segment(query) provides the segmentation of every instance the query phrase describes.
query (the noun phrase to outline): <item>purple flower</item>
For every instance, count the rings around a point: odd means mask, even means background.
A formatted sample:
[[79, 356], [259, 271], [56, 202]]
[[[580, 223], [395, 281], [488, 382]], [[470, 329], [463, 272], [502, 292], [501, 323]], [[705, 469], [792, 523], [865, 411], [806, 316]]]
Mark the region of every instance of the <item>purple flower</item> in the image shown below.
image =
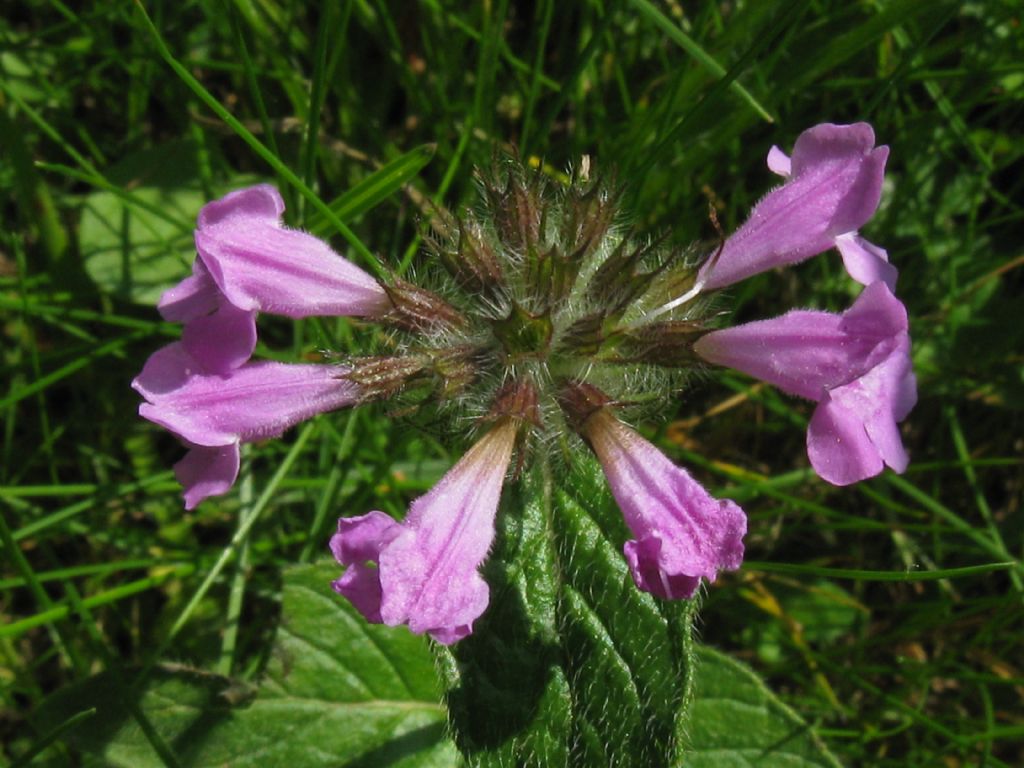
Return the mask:
[[613, 494], [635, 539], [625, 542], [624, 553], [634, 580], [639, 588], [665, 599], [690, 598], [703, 578], [713, 582], [720, 569], [737, 569], [742, 561], [744, 549], [742, 539], [746, 532], [746, 516], [739, 506], [728, 500], [715, 500], [684, 470], [676, 466], [654, 446], [621, 422], [605, 407], [589, 417], [581, 429], [599, 458]]
[[235, 481], [239, 467], [239, 444], [281, 435], [288, 428], [319, 413], [354, 404], [358, 396], [357, 386], [342, 377], [346, 369], [328, 365], [292, 365], [274, 362], [252, 362], [244, 364], [225, 375], [209, 373], [193, 358], [181, 343], [173, 343], [153, 353], [132, 385], [146, 400], [139, 408], [140, 415], [177, 435], [190, 449], [186, 457], [175, 465], [175, 474], [184, 487], [185, 507], [190, 510], [206, 497], [226, 493]]
[[881, 473], [884, 464], [901, 473], [909, 463], [896, 424], [905, 418], [916, 402], [916, 381], [912, 371], [906, 310], [883, 282], [869, 285], [842, 316], [819, 311], [793, 311], [774, 319], [749, 323], [709, 333], [697, 341], [693, 350], [708, 362], [728, 366], [768, 382], [789, 393], [819, 402], [810, 423], [807, 440], [809, 458], [816, 472], [826, 481], [843, 486]]
[[163, 294], [158, 306], [165, 320], [184, 323], [182, 343], [190, 355], [207, 371], [226, 374], [249, 360], [257, 342], [256, 311], [239, 309], [228, 301], [218, 289], [201, 260], [197, 258], [193, 265], [193, 274]]
[[726, 240], [722, 252], [702, 268], [698, 283], [708, 289], [721, 288], [774, 267], [797, 263], [836, 246], [841, 253], [848, 273], [865, 286], [879, 280], [894, 288], [897, 272], [888, 262], [886, 251], [861, 238], [856, 231], [873, 216], [879, 204], [888, 147], [875, 147], [874, 131], [866, 122], [849, 125], [820, 124], [805, 131], [797, 138], [791, 159], [775, 146], [768, 154], [769, 169], [787, 178], [785, 183], [771, 192], [756, 205], [746, 223]]
[[186, 324], [182, 340], [191, 355], [209, 371], [225, 373], [247, 361], [256, 342], [255, 316], [260, 311], [296, 318], [318, 315], [377, 317], [391, 308], [387, 293], [371, 276], [334, 252], [326, 243], [306, 233], [285, 228], [280, 220], [285, 206], [276, 189], [266, 184], [238, 190], [202, 207], [195, 236], [198, 257], [193, 265], [193, 273], [163, 295], [158, 306], [165, 319]]
[[338, 520], [338, 530], [329, 543], [336, 560], [347, 569], [332, 587], [348, 599], [370, 622], [396, 626], [405, 623], [414, 634], [426, 633], [442, 644], [452, 644], [471, 633], [474, 621], [483, 613], [489, 602], [489, 589], [477, 570], [486, 557], [494, 536], [494, 521], [517, 430], [514, 420], [506, 420], [482, 438], [428, 493], [412, 502], [406, 519], [400, 524], [380, 511]]

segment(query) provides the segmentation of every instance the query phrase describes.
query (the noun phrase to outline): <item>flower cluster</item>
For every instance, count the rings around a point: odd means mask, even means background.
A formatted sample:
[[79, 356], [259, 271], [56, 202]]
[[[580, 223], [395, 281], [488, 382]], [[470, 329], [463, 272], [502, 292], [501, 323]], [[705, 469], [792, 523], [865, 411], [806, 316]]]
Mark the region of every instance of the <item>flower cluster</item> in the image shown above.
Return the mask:
[[[773, 147], [767, 164], [786, 179], [754, 208], [749, 219], [711, 257], [702, 257], [631, 239], [618, 224], [616, 193], [590, 177], [586, 163], [566, 185], [557, 185], [508, 161], [482, 180], [484, 212], [438, 220], [432, 263], [445, 269], [431, 290], [397, 277], [377, 280], [335, 253], [321, 240], [282, 225], [283, 202], [269, 185], [240, 190], [204, 207], [198, 218], [194, 272], [162, 297], [159, 309], [166, 319], [184, 323], [182, 340], [154, 353], [132, 385], [146, 400], [139, 413], [177, 435], [190, 451], [175, 467], [188, 507], [228, 490], [237, 476], [240, 443], [272, 437], [317, 413], [380, 399], [402, 397], [437, 403], [437, 413], [478, 440], [431, 491], [414, 501], [401, 523], [378, 511], [341, 518], [329, 547], [344, 571], [333, 586], [371, 622], [406, 626], [446, 644], [467, 636], [488, 604], [490, 590], [478, 571], [492, 544], [503, 484], [536, 457], [593, 450], [632, 535], [622, 550], [636, 586], [663, 599], [687, 598], [721, 570], [739, 568], [747, 517], [734, 502], [717, 499], [626, 423], [637, 411], [664, 409], [676, 398], [688, 373], [711, 364], [732, 367], [818, 404], [808, 430], [808, 455], [819, 476], [841, 486], [879, 473], [885, 464], [901, 472], [908, 462], [896, 427], [916, 401], [905, 309], [892, 293], [897, 276], [884, 251], [857, 234], [878, 207], [887, 152], [867, 124], [815, 126], [799, 136], [790, 158]], [[710, 296], [746, 277], [832, 249], [838, 249], [851, 276], [867, 287], [844, 314], [795, 310], [780, 317], [717, 330], [708, 319]], [[297, 317], [324, 315], [366, 317], [388, 330], [388, 355], [346, 357], [341, 365], [252, 362], [258, 312]]]

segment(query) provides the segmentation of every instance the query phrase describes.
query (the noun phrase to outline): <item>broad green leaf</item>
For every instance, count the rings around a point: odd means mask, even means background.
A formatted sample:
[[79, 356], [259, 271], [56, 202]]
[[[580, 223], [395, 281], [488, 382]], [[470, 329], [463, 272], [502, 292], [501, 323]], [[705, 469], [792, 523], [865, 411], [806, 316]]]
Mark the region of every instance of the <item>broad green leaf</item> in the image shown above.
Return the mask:
[[[432, 660], [422, 639], [405, 632], [367, 624], [346, 601], [336, 597], [329, 586], [340, 570], [334, 565], [301, 566], [285, 572], [281, 622], [266, 675], [257, 688], [239, 685], [223, 677], [181, 667], [163, 667], [156, 671], [138, 694], [137, 704], [183, 766], [263, 766], [375, 768], [447, 768], [458, 764], [458, 757], [445, 736], [445, 718]], [[126, 707], [124, 696], [132, 695], [107, 674], [101, 674], [54, 695], [43, 707], [37, 719], [42, 732], [93, 706], [97, 714], [63, 738], [76, 746], [101, 758], [106, 765], [145, 768], [163, 765]]]
[[688, 747], [682, 764], [688, 768], [837, 768], [839, 764], [809, 726], [770, 692], [752, 670], [719, 652], [702, 646], [697, 653], [698, 662], [694, 699], [686, 732]]
[[620, 551], [628, 534], [595, 460], [580, 456], [571, 471], [560, 473], [557, 487], [543, 471], [532, 472], [507, 494], [499, 520], [499, 539], [485, 572], [492, 589], [492, 602], [470, 638], [449, 649], [440, 649], [456, 743], [472, 766], [530, 766], [675, 765], [680, 757], [691, 678], [690, 604], [660, 602], [635, 588]]
[[101, 291], [122, 299], [144, 304], [155, 304], [162, 292], [187, 274], [194, 256], [193, 232], [196, 215], [207, 199], [199, 181], [196, 144], [182, 141], [129, 155], [107, 171], [107, 178], [116, 188], [93, 192], [85, 200], [79, 228], [79, 248], [88, 274]]

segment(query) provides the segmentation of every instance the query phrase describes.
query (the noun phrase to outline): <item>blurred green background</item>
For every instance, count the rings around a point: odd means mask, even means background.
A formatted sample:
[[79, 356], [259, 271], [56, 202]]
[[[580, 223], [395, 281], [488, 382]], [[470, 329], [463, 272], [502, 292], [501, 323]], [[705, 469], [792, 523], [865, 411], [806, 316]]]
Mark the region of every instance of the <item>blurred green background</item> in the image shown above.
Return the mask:
[[[473, 172], [500, 151], [514, 151], [555, 177], [584, 156], [624, 188], [625, 219], [641, 236], [666, 234], [678, 246], [715, 241], [708, 203], [729, 232], [775, 182], [763, 160], [772, 143], [788, 150], [801, 130], [820, 122], [868, 121], [891, 152], [881, 210], [863, 234], [888, 249], [910, 317], [921, 400], [902, 430], [913, 461], [908, 471], [837, 490], [810, 473], [803, 443], [810, 407], [735, 374], [712, 374], [689, 390], [665, 423], [645, 425], [647, 433], [716, 492], [741, 502], [751, 518], [745, 567], [709, 589], [700, 621], [700, 639], [746, 661], [853, 766], [995, 766], [1024, 764], [1024, 522], [1021, 515], [1024, 436], [1024, 37], [1020, 2], [916, 0], [679, 3], [645, 0], [447, 2], [232, 0], [72, 3], [6, 3], [0, 25], [0, 532], [0, 738], [6, 759], [22, 755], [42, 738], [28, 716], [48, 694], [114, 663], [175, 659], [253, 680], [264, 666], [278, 611], [281, 565], [322, 558], [337, 514], [400, 510], [437, 479], [463, 447], [373, 407], [319, 418], [295, 451], [295, 435], [249, 450], [240, 489], [185, 514], [169, 467], [182, 453], [174, 438], [139, 420], [130, 382], [150, 353], [180, 333], [156, 315], [155, 299], [190, 268], [194, 219], [202, 202], [255, 180], [277, 183], [288, 202], [287, 222], [319, 234], [358, 263], [358, 243], [400, 271], [423, 269], [422, 236], [435, 205], [454, 211], [477, 203]], [[769, 317], [795, 306], [842, 310], [859, 292], [834, 253], [735, 286], [726, 309], [741, 319]], [[372, 332], [346, 320], [263, 320], [259, 356], [287, 359], [368, 348]], [[190, 604], [210, 566], [225, 555], [242, 509], [271, 483], [270, 506], [212, 588]], [[341, 234], [301, 190], [304, 185], [351, 230]], [[76, 753], [58, 741], [46, 752], [55, 764], [76, 764]], [[916, 574], [975, 567], [920, 581]]]

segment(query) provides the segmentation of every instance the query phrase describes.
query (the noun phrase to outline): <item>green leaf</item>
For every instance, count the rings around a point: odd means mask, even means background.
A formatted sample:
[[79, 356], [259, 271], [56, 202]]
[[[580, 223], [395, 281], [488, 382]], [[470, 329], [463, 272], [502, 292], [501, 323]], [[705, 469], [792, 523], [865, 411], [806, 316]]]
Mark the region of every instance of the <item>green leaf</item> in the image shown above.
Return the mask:
[[679, 759], [692, 680], [690, 621], [693, 604], [661, 602], [635, 588], [622, 557], [622, 545], [628, 534], [596, 462], [589, 457], [578, 457], [571, 471], [559, 473], [560, 486], [554, 487], [543, 465], [509, 490], [499, 518], [499, 537], [484, 573], [491, 587], [491, 605], [476, 625], [473, 636], [451, 648], [440, 650], [455, 741], [471, 766], [531, 766], [672, 765]]
[[804, 768], [838, 768], [839, 764], [808, 725], [770, 692], [751, 669], [719, 652], [702, 646], [698, 652], [695, 697], [686, 733], [689, 743], [684, 762], [686, 768]]
[[[208, 198], [199, 181], [197, 147], [193, 142], [179, 141], [129, 155], [108, 170], [107, 178], [113, 185], [108, 189], [94, 192], [85, 199], [79, 230], [79, 248], [87, 273], [101, 291], [121, 299], [143, 304], [155, 304], [162, 292], [187, 274], [194, 257], [193, 231], [197, 213]], [[235, 179], [236, 185], [247, 183]]]
[[0, 53], [0, 75], [5, 81], [5, 87], [25, 101], [36, 103], [43, 103], [53, 86], [46, 77], [46, 73], [52, 72], [55, 64], [55, 56], [53, 51], [40, 46], [29, 46], [22, 44], [18, 55], [9, 49]]
[[[248, 766], [438, 768], [458, 765], [458, 757], [445, 736], [445, 718], [432, 660], [423, 640], [406, 632], [367, 624], [349, 604], [332, 593], [329, 582], [339, 575], [337, 565], [298, 566], [285, 572], [281, 623], [266, 674], [257, 689], [215, 675], [178, 666], [159, 667], [137, 694], [137, 705], [183, 766]], [[42, 732], [93, 706], [97, 714], [82, 727], [72, 729], [64, 738], [76, 747], [101, 757], [107, 765], [140, 768], [162, 765], [124, 702], [129, 694], [111, 673], [100, 674], [58, 693], [45, 702], [36, 719]]]

